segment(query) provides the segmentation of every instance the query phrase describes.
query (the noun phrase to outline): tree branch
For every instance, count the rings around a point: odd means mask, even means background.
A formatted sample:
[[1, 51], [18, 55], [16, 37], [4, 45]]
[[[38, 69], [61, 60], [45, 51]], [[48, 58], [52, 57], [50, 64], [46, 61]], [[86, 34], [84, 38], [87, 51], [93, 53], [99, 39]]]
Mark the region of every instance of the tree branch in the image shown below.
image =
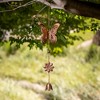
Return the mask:
[[36, 0], [34, 1], [40, 2], [46, 5], [51, 7], [53, 10], [53, 8], [62, 9], [66, 11], [67, 12], [72, 13], [78, 15], [85, 16], [86, 17], [90, 17], [98, 19], [100, 19], [100, 4], [93, 3], [85, 1], [75, 0], [53, 0], [54, 3], [50, 3], [46, 0]]
[[[51, 7], [51, 9], [55, 8], [58, 9], [62, 9], [66, 11], [67, 12], [72, 13], [77, 15], [81, 15], [82, 16], [95, 18], [100, 20], [100, 4], [93, 3], [85, 1], [75, 0], [52, 0], [53, 2], [52, 3], [47, 0], [33, 0], [23, 5], [17, 7], [11, 10], [0, 11], [1, 12], [13, 11], [22, 7], [23, 7], [27, 6], [31, 4], [35, 1], [35, 2], [39, 2], [44, 4], [50, 7]], [[24, 1], [22, 0], [0, 0], [0, 3], [8, 2], [13, 1]]]
[[52, 8], [51, 9], [55, 8], [58, 9], [64, 9], [64, 6], [62, 1], [60, 0], [52, 0], [55, 2], [53, 3], [48, 2], [48, 0], [34, 0], [34, 1], [42, 3]]
[[22, 0], [0, 0], [0, 3], [10, 2], [15, 1], [24, 1]]
[[16, 7], [10, 10], [4, 10], [0, 11], [0, 13], [6, 12], [10, 12], [23, 7], [30, 5], [32, 5], [34, 1], [29, 1], [31, 2], [28, 2], [22, 5]]
[[84, 1], [74, 0], [67, 0], [67, 3], [64, 8], [65, 8], [66, 11], [74, 14], [81, 15], [82, 16], [95, 18], [100, 19], [100, 4], [93, 3]]

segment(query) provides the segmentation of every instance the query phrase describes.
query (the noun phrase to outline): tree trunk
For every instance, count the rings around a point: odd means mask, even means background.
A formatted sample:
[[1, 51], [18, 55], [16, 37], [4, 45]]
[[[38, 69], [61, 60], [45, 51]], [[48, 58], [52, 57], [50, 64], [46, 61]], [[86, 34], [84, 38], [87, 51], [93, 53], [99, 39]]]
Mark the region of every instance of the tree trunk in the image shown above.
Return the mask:
[[93, 44], [97, 44], [96, 45], [100, 46], [100, 30], [98, 30], [94, 36], [93, 39]]

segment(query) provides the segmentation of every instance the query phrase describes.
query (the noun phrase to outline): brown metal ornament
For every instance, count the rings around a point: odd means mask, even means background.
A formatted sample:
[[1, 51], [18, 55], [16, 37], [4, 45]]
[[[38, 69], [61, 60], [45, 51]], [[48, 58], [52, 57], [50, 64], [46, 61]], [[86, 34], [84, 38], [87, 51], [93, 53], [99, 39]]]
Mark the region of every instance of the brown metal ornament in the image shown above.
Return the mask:
[[41, 40], [43, 44], [47, 43], [48, 41], [53, 44], [54, 43], [58, 42], [57, 41], [57, 39], [56, 34], [58, 29], [60, 25], [59, 23], [55, 23], [53, 27], [49, 30], [40, 22], [38, 22], [39, 27], [40, 26], [42, 34]]

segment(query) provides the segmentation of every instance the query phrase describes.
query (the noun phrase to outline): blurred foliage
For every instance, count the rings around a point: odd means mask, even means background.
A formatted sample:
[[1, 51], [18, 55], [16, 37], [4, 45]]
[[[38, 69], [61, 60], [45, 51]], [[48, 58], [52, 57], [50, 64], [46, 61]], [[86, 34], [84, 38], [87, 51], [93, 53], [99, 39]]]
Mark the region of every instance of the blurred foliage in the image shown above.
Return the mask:
[[[20, 45], [26, 42], [28, 42], [28, 46], [31, 48], [32, 48], [34, 44], [35, 46], [40, 48], [41, 50], [43, 47], [43, 46], [40, 40], [35, 39], [34, 37], [38, 38], [41, 35], [40, 28], [37, 24], [37, 22], [41, 21], [42, 23], [50, 29], [54, 23], [59, 22], [61, 25], [57, 33], [57, 36], [58, 40], [56, 44], [50, 46], [52, 51], [52, 52], [56, 50], [56, 53], [61, 52], [63, 46], [67, 47], [68, 45], [72, 45], [73, 43], [73, 41], [78, 40], [83, 38], [77, 35], [72, 36], [70, 33], [71, 31], [76, 32], [78, 32], [82, 30], [84, 31], [88, 29], [89, 30], [95, 31], [98, 29], [100, 29], [100, 21], [92, 18], [88, 18], [79, 16], [73, 14], [67, 13], [62, 10], [55, 9], [51, 9], [48, 7], [40, 3], [36, 2], [32, 1], [34, 2], [27, 0], [25, 0], [21, 2], [14, 2], [4, 3], [0, 4], [0, 11], [4, 11], [4, 12], [0, 12], [0, 33], [1, 35], [3, 30], [10, 31], [11, 33], [11, 35], [16, 35], [20, 38], [15, 38], [11, 37], [10, 40], [10, 44], [17, 43], [17, 47], [20, 47]], [[11, 10], [18, 6], [22, 6], [24, 7], [21, 7], [18, 9], [11, 11], [5, 12], [6, 9], [7, 10]], [[0, 43], [1, 46], [3, 44], [1, 43]], [[97, 2], [100, 2], [98, 1], [94, 0]], [[26, 4], [27, 6], [23, 6]]]

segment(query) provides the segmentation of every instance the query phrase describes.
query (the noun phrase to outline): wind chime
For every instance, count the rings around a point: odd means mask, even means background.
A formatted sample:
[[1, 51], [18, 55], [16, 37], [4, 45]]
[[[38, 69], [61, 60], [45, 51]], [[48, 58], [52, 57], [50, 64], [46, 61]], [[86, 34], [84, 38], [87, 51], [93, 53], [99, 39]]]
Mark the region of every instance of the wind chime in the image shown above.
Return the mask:
[[[46, 71], [48, 75], [48, 81], [46, 85], [45, 90], [49, 90], [47, 91], [53, 90], [52, 83], [51, 85], [50, 78], [50, 73], [53, 71], [54, 67], [53, 63], [51, 63], [50, 58], [50, 45], [54, 44], [58, 41], [57, 40], [56, 34], [58, 29], [60, 25], [59, 23], [55, 23], [51, 29], [49, 29], [43, 24], [45, 23], [39, 22], [38, 23], [39, 27], [40, 25], [42, 36], [41, 37], [41, 41], [43, 45], [47, 44], [47, 61], [44, 66], [45, 73]], [[48, 26], [50, 26], [50, 18], [49, 20], [50, 14], [50, 9], [49, 7], [47, 16], [48, 20]], [[45, 10], [43, 9], [47, 6], [44, 7], [40, 10], [38, 14], [43, 10]]]
[[60, 25], [59, 23], [55, 23], [51, 29], [50, 30], [46, 28], [48, 27], [45, 27], [43, 23], [39, 22], [38, 23], [39, 27], [40, 26], [42, 34], [41, 40], [43, 44], [46, 44], [47, 42], [47, 55], [48, 59], [47, 57], [47, 63], [45, 63], [44, 68], [44, 69], [48, 74], [48, 82], [47, 82], [45, 90], [49, 90], [47, 91], [53, 90], [52, 83], [51, 85], [50, 78], [50, 72], [52, 72], [54, 68], [53, 63], [50, 62], [50, 52], [49, 47], [51, 44], [55, 44], [57, 41], [57, 39], [56, 34], [58, 29]]

